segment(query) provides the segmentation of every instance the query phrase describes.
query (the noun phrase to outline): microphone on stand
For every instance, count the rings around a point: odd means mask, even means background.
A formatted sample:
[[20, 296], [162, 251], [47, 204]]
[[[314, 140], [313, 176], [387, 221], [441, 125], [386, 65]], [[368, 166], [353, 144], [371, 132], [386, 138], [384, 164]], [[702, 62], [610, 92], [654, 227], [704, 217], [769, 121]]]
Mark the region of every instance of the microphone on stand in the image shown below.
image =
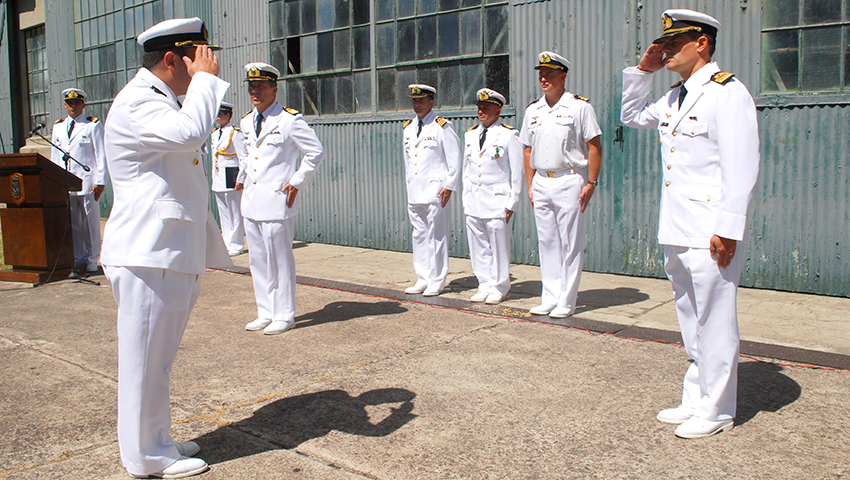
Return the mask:
[[37, 134], [40, 130], [44, 128], [45, 125], [42, 123], [38, 124], [29, 132], [29, 137], [31, 137]]

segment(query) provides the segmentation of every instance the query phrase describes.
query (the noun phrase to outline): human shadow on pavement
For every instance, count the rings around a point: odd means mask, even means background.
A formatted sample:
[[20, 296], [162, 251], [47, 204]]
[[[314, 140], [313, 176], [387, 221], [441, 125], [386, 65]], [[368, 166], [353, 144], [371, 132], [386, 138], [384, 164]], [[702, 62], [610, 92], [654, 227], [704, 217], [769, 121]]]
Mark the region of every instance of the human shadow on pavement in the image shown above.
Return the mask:
[[[285, 398], [270, 403], [256, 410], [252, 416], [204, 435], [195, 440], [204, 449], [200, 457], [210, 464], [223, 463], [237, 458], [241, 458], [276, 449], [294, 449], [304, 442], [324, 436], [334, 431], [365, 437], [383, 437], [394, 432], [418, 416], [413, 413], [415, 393], [401, 388], [385, 388], [367, 391], [355, 397], [342, 390], [328, 390]], [[260, 441], [246, 441], [245, 434], [256, 438]]]
[[363, 317], [398, 314], [408, 312], [407, 308], [402, 306], [400, 302], [391, 301], [379, 302], [375, 303], [371, 302], [356, 302], [340, 301], [330, 303], [326, 305], [320, 310], [304, 314], [295, 318], [296, 328], [301, 328], [318, 325], [331, 322], [340, 322]]
[[802, 391], [801, 386], [794, 380], [781, 373], [785, 368], [774, 364], [753, 361], [739, 362], [738, 371], [738, 383], [737, 412], [735, 420], [736, 426], [743, 425], [753, 418], [761, 411], [770, 412], [775, 412], [799, 399]]
[[[649, 295], [637, 289], [628, 287], [616, 287], [618, 288], [583, 290], [578, 291], [576, 314], [608, 307], [638, 303], [650, 299]], [[542, 290], [542, 283], [538, 280], [529, 280], [512, 284], [508, 299], [540, 298]]]

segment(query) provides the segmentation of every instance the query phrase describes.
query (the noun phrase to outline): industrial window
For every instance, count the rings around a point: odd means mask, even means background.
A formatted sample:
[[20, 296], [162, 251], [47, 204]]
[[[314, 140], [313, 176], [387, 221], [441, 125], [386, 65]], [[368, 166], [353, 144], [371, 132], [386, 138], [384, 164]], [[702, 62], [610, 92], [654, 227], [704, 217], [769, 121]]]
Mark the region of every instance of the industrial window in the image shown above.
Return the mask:
[[160, 21], [174, 17], [174, 0], [74, 0], [77, 79], [77, 86], [88, 93], [86, 114], [104, 119], [112, 100], [129, 79], [133, 77], [141, 64], [141, 50], [136, 41], [136, 36]]
[[405, 110], [411, 108], [405, 92], [410, 83], [425, 83], [437, 87], [436, 108], [457, 108], [476, 105], [475, 91], [486, 85], [509, 96], [509, 42], [508, 1], [495, 0], [271, 0], [270, 7], [271, 61], [285, 76], [288, 105], [310, 115], [325, 115]]
[[45, 28], [42, 26], [24, 31], [26, 51], [28, 82], [28, 93], [30, 121], [30, 128], [40, 123], [47, 125], [51, 123], [49, 117], [47, 96], [49, 92], [46, 49], [45, 44]]
[[761, 81], [763, 93], [838, 92], [850, 89], [850, 0], [765, 0], [763, 7], [762, 48], [762, 66]]

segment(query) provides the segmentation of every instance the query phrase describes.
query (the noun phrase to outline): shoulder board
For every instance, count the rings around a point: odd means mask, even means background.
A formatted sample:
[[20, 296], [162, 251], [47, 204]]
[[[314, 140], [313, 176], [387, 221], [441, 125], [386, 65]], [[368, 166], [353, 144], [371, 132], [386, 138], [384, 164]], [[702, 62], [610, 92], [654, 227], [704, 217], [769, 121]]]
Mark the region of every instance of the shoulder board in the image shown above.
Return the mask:
[[241, 128], [240, 127], [236, 125], [232, 125], [233, 129], [239, 131], [241, 131]]
[[516, 128], [512, 126], [504, 123], [500, 124], [505, 128], [510, 130], [514, 130]]
[[99, 119], [97, 117], [89, 116], [88, 115], [87, 119], [92, 122], [97, 122]]
[[254, 109], [250, 110], [241, 117], [244, 118], [251, 114], [253, 110]]
[[300, 112], [298, 110], [288, 107], [284, 107], [284, 110], [292, 115], [298, 115]]
[[477, 125], [471, 127], [466, 131], [469, 132], [476, 129], [479, 126]]
[[412, 122], [412, 120], [411, 119], [407, 119], [402, 125], [403, 129], [408, 127]]
[[54, 124], [58, 124], [63, 122], [66, 119], [62, 118], [64, 119], [59, 119], [54, 122]]
[[527, 108], [529, 107], [538, 101], [538, 99], [534, 99], [536, 100], [532, 100], [526, 107]]
[[711, 81], [712, 81], [721, 85], [724, 85], [730, 81], [734, 77], [734, 73], [722, 72], [718, 72], [711, 77]]
[[683, 84], [684, 82], [680, 80], [680, 81], [670, 86], [670, 90], [671, 89], [675, 88]]
[[586, 97], [584, 97], [576, 94], [575, 93], [574, 98], [582, 101], [587, 102], [589, 103], [589, 99]]
[[441, 127], [446, 125], [448, 122], [447, 120], [441, 117], [436, 117], [436, 123], [438, 123]]

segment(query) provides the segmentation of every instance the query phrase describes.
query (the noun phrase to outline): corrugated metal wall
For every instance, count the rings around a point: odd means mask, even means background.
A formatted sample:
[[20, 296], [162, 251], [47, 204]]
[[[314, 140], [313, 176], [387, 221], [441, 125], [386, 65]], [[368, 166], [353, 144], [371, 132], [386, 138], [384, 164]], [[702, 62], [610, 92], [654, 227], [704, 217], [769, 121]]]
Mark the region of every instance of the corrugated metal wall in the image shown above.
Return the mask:
[[[11, 9], [7, 0], [0, 2], [0, 87], [0, 115], [7, 119], [12, 119], [11, 91], [10, 52], [10, 33], [7, 28], [9, 15]], [[0, 153], [5, 154], [17, 152], [14, 148], [12, 126], [11, 121], [7, 121], [0, 122]]]

